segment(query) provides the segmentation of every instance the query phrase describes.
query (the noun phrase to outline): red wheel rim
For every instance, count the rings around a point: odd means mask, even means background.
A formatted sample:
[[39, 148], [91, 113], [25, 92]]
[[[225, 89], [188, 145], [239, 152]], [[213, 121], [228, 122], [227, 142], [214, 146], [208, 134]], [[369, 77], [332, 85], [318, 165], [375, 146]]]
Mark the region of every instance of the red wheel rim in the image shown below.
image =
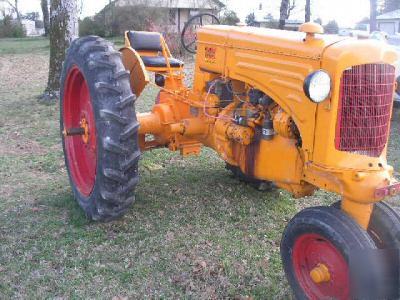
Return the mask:
[[87, 197], [91, 194], [95, 183], [97, 159], [96, 140], [96, 132], [94, 116], [89, 89], [86, 81], [82, 73], [75, 65], [69, 72], [67, 76], [63, 100], [63, 119], [64, 129], [77, 128], [81, 127], [82, 120], [86, 120], [89, 134], [86, 143], [81, 135], [72, 136], [68, 136], [64, 137], [66, 156], [73, 182], [80, 193]]
[[[293, 264], [295, 275], [299, 284], [309, 299], [349, 299], [350, 295], [350, 279], [348, 265], [345, 259], [339, 250], [329, 241], [321, 235], [312, 233], [313, 234], [305, 234], [299, 237], [295, 242], [293, 249]], [[320, 264], [323, 264], [328, 268], [330, 276], [329, 281], [319, 283], [315, 283], [309, 273]]]

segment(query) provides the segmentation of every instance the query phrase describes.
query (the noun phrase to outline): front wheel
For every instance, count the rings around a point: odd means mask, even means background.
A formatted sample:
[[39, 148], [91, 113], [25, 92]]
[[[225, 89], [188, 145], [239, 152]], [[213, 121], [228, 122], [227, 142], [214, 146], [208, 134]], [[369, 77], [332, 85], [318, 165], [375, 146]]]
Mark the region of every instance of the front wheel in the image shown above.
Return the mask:
[[140, 153], [138, 146], [138, 124], [134, 107], [135, 97], [132, 93], [129, 80], [129, 74], [125, 69], [122, 62], [120, 53], [114, 50], [112, 44], [100, 38], [93, 36], [76, 39], [69, 49], [63, 66], [61, 82], [60, 121], [65, 162], [74, 196], [87, 215], [90, 219], [106, 221], [117, 218], [123, 214], [134, 201], [133, 192], [138, 181], [138, 161]]
[[281, 255], [287, 279], [297, 299], [350, 299], [354, 297], [353, 290], [356, 286], [362, 287], [365, 293], [367, 289], [373, 289], [373, 285], [382, 273], [377, 260], [368, 260], [368, 275], [364, 272], [352, 272], [350, 263], [350, 259], [364, 254], [374, 253], [376, 247], [366, 231], [362, 230], [353, 220], [341, 211], [331, 207], [312, 207], [299, 212], [289, 223], [284, 232], [281, 244]]
[[[374, 206], [368, 227], [367, 231], [379, 249], [400, 249], [400, 215], [388, 204], [382, 201], [374, 204]], [[341, 210], [341, 200], [332, 204], [332, 207]]]

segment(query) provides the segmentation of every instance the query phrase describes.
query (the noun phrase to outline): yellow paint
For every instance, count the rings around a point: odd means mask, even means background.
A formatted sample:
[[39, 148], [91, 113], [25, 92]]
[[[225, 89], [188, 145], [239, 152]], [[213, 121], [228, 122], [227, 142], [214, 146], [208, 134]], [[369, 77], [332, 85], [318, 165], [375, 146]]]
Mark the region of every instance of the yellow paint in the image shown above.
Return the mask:
[[326, 265], [322, 264], [318, 264], [317, 266], [310, 271], [310, 277], [312, 278], [313, 282], [318, 284], [320, 283], [329, 282], [331, 277], [330, 274], [330, 273]]
[[[395, 183], [392, 168], [387, 163], [385, 150], [380, 157], [371, 157], [335, 150], [335, 136], [338, 107], [340, 78], [344, 70], [355, 65], [374, 63], [385, 63], [394, 65], [397, 60], [396, 52], [382, 43], [367, 40], [359, 41], [346, 38], [321, 35], [321, 28], [314, 24], [304, 24], [301, 28], [302, 32], [291, 32], [258, 28], [207, 25], [198, 30], [198, 42], [193, 87], [188, 89], [183, 83], [184, 75], [181, 69], [163, 68], [144, 68], [140, 55], [161, 55], [166, 58], [171, 57], [168, 47], [162, 38], [163, 53], [140, 53], [133, 50], [126, 38], [126, 44], [122, 51], [125, 65], [131, 72], [132, 90], [141, 92], [149, 81], [147, 71], [165, 75], [165, 86], [161, 88], [158, 104], [154, 105], [151, 112], [137, 115], [140, 123], [139, 137], [141, 149], [146, 150], [158, 147], [167, 147], [173, 151], [179, 150], [182, 155], [198, 154], [202, 146], [211, 147], [227, 162], [240, 168], [244, 173], [257, 179], [273, 181], [280, 187], [299, 197], [312, 194], [315, 189], [320, 188], [343, 195], [342, 209], [357, 221], [361, 227], [367, 228], [373, 203], [382, 200], [375, 198], [375, 190]], [[332, 77], [331, 97], [320, 104], [314, 103], [308, 99], [303, 90], [304, 79], [311, 73], [322, 68]], [[206, 83], [216, 80], [230, 81], [236, 95], [234, 101], [223, 107], [218, 96], [209, 93]], [[273, 99], [274, 103], [268, 107], [268, 114], [263, 107], [251, 105], [246, 95], [250, 88], [258, 89]], [[260, 139], [257, 131], [269, 115], [274, 124], [275, 136], [270, 140]], [[251, 113], [245, 124], [237, 125], [232, 118], [239, 108], [241, 117]], [[155, 135], [153, 140], [145, 141], [148, 134]], [[301, 146], [296, 136], [301, 136]], [[297, 132], [292, 128], [297, 127]]]

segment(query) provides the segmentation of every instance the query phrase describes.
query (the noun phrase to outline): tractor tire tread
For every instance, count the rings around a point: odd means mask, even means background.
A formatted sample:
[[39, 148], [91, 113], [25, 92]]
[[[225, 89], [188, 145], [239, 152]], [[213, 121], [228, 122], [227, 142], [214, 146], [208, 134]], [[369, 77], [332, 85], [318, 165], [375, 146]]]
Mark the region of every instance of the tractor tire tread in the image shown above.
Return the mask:
[[128, 125], [124, 128], [124, 130], [121, 134], [120, 138], [122, 141], [126, 140], [132, 136], [138, 131], [140, 123], [139, 125], [138, 121], [137, 123], [133, 123]]
[[[112, 111], [107, 109], [102, 109], [104, 110], [100, 110], [100, 115], [103, 120], [110, 121], [115, 121], [124, 126], [128, 124], [129, 124], [129, 120], [125, 117], [120, 116], [118, 113]], [[122, 132], [121, 135], [123, 134]]]
[[122, 87], [116, 86], [113, 84], [105, 82], [98, 82], [95, 84], [95, 88], [101, 93], [105, 93], [108, 94], [108, 92], [112, 92], [117, 95], [122, 95], [123, 92], [121, 88]]
[[121, 100], [117, 102], [118, 107], [121, 109], [125, 108], [126, 106], [131, 105], [135, 102], [136, 98], [137, 97], [133, 94], [123, 98], [121, 96]]
[[124, 160], [122, 164], [122, 168], [125, 172], [129, 170], [131, 168], [137, 165], [138, 162], [140, 158], [140, 151], [137, 151], [131, 155], [125, 160]]
[[[138, 124], [134, 104], [136, 97], [131, 91], [129, 73], [125, 69], [119, 52], [115, 51], [111, 43], [95, 36], [79, 38], [73, 42], [67, 53], [62, 75], [62, 83], [66, 80], [69, 69], [74, 65], [78, 66], [82, 72], [89, 87], [95, 117], [97, 137], [97, 169], [95, 183], [92, 193], [87, 197], [80, 195], [69, 174], [75, 197], [87, 216], [93, 220], [104, 221], [114, 220], [124, 214], [134, 202], [135, 198], [133, 193], [139, 181], [138, 166], [140, 155], [138, 139]], [[62, 116], [62, 100], [61, 103], [61, 129], [63, 129]], [[67, 159], [65, 161], [69, 172]], [[64, 152], [65, 147], [63, 139]]]

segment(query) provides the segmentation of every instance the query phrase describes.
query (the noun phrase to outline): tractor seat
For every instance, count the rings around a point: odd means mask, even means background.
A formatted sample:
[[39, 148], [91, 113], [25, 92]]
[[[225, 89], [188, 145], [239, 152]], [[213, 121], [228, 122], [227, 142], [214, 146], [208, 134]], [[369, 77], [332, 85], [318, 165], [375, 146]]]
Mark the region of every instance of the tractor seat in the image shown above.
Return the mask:
[[[165, 57], [159, 55], [163, 50], [161, 39], [161, 34], [156, 32], [129, 31], [128, 30], [127, 35], [129, 41], [130, 47], [134, 49], [139, 52], [145, 52], [141, 56], [143, 62], [146, 67], [165, 68], [167, 67], [167, 63]], [[177, 59], [170, 57], [169, 61], [171, 68], [181, 68], [184, 64], [183, 62]], [[145, 54], [150, 52], [150, 56]]]
[[[162, 56], [143, 56], [141, 57], [143, 62], [146, 67], [160, 67], [165, 68], [167, 67], [167, 63], [165, 58]], [[169, 58], [170, 67], [173, 68], [178, 68], [183, 66], [184, 64], [183, 62], [177, 59], [173, 58]]]

